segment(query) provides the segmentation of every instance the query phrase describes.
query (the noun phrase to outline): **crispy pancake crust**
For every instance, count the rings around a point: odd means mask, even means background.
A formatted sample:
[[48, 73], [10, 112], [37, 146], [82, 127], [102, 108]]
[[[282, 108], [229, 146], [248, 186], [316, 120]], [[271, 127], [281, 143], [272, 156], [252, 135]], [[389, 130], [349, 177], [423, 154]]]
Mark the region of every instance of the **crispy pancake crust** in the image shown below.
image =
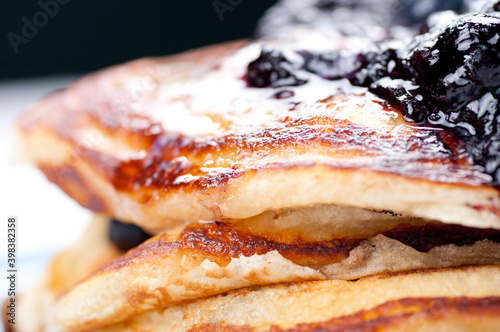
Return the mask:
[[423, 270], [393, 275], [372, 276], [355, 281], [326, 281], [306, 282], [244, 289], [159, 310], [153, 310], [134, 317], [128, 321], [99, 331], [192, 331], [377, 331], [381, 330], [394, 331], [495, 331], [500, 321], [500, 271], [498, 266], [483, 266], [432, 270]]
[[[161, 234], [106, 265], [59, 300], [56, 307], [58, 321], [66, 330], [85, 331], [125, 320], [153, 308], [164, 308], [183, 301], [197, 299], [248, 286], [310, 280], [339, 279], [357, 279], [368, 275], [406, 271], [414, 269], [459, 266], [467, 264], [500, 264], [500, 230], [469, 229], [463, 226], [429, 223], [419, 220], [413, 225], [402, 224], [391, 229], [377, 232], [361, 237], [333, 237], [319, 241], [306, 241], [300, 231], [290, 233], [273, 230], [274, 225], [270, 222], [268, 229], [255, 233], [245, 229], [245, 222], [233, 224], [214, 223], [196, 224]], [[399, 221], [404, 224], [406, 218]], [[385, 222], [379, 222], [381, 228]]]
[[[497, 189], [487, 186], [489, 178], [468, 162], [449, 135], [443, 132], [419, 128], [405, 121], [397, 111], [364, 90], [338, 94], [339, 83], [323, 81], [310, 77], [310, 83], [296, 88], [292, 99], [275, 99], [271, 89], [248, 88], [242, 78], [249, 62], [257, 57], [262, 46], [260, 41], [242, 47], [245, 42], [235, 42], [165, 58], [144, 59], [111, 68], [82, 78], [63, 91], [53, 93], [32, 106], [19, 120], [20, 154], [39, 166], [47, 177], [85, 207], [158, 231], [187, 222], [247, 218], [269, 210], [321, 203], [347, 205], [397, 212], [471, 226], [500, 228], [500, 201]], [[340, 45], [346, 41], [328, 40], [326, 45]]]

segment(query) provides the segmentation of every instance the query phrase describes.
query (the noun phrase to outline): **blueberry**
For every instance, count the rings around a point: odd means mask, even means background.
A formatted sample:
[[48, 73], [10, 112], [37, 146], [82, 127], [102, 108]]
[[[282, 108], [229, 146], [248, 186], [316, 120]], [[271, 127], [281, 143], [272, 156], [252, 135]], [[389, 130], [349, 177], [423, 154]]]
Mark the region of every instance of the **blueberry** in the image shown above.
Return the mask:
[[148, 233], [144, 232], [141, 228], [135, 225], [121, 222], [115, 219], [111, 219], [111, 222], [108, 236], [110, 241], [119, 249], [124, 252], [136, 247], [151, 237]]
[[[387, 42], [364, 52], [342, 53], [338, 52], [316, 53], [305, 51], [297, 51], [303, 60], [302, 64], [292, 63], [277, 51], [263, 51], [260, 57], [248, 66], [247, 80], [251, 87], [280, 87], [306, 84], [297, 75], [302, 69], [328, 80], [348, 79], [352, 85], [366, 87], [369, 91], [386, 100], [401, 110], [406, 119], [419, 124], [444, 128], [452, 135], [471, 163], [484, 168], [484, 172], [492, 176], [490, 184], [500, 188], [500, 17], [496, 11], [500, 5], [500, 1], [490, 1], [481, 6], [483, 14], [468, 14], [460, 16], [453, 14], [437, 14], [420, 30], [425, 32], [408, 42]], [[448, 9], [464, 11], [464, 1], [427, 1], [426, 11], [416, 11], [423, 2], [409, 1], [400, 2], [410, 25], [437, 10]], [[326, 1], [316, 1], [316, 9], [335, 11], [340, 6], [355, 10], [361, 0], [347, 4], [343, 1]], [[294, 92], [290, 89], [290, 93], [278, 94], [274, 98], [285, 97]]]
[[[500, 87], [500, 18], [481, 14], [464, 15], [456, 22], [440, 31], [431, 31], [425, 36], [407, 53], [408, 57], [402, 61], [407, 65], [411, 80], [420, 87], [409, 95], [419, 94], [423, 96], [419, 115], [411, 114], [407, 110], [415, 105], [401, 103], [409, 117], [418, 122], [423, 118], [426, 122], [436, 126], [448, 128], [458, 141], [462, 143], [471, 162], [484, 168], [485, 172], [493, 177], [490, 184], [500, 186], [500, 128], [498, 120], [500, 116], [500, 107], [499, 96], [495, 93]], [[381, 91], [374, 91], [380, 95]]]
[[286, 99], [294, 96], [294, 92], [290, 90], [284, 90], [282, 91], [278, 92], [272, 96], [274, 97], [272, 98], [279, 99]]
[[374, 82], [384, 77], [400, 77], [406, 74], [406, 70], [402, 65], [401, 59], [397, 55], [396, 49], [387, 49], [379, 52], [372, 52], [343, 55], [334, 52], [319, 54], [315, 54], [305, 51], [298, 52], [304, 59], [304, 64], [303, 69], [319, 76], [325, 79], [332, 80], [346, 78], [354, 85], [359, 86], [368, 87]]
[[467, 15], [454, 25], [447, 28], [437, 36], [431, 33], [429, 39], [422, 39], [421, 44], [413, 49], [409, 61], [409, 66], [414, 75], [415, 79], [424, 89], [427, 95], [434, 97], [441, 107], [462, 107], [471, 100], [476, 98], [484, 93], [484, 89], [500, 85], [500, 52], [499, 36], [500, 18], [483, 15]]
[[298, 52], [304, 59], [303, 69], [319, 76], [325, 79], [334, 80], [352, 76], [355, 73], [364, 67], [365, 57], [363, 54], [355, 54], [348, 56], [342, 56], [338, 53], [333, 52], [327, 53], [313, 53], [306, 51], [300, 51]]
[[319, 0], [313, 5], [317, 8], [324, 11], [331, 11], [339, 7], [339, 1], [335, 0]]
[[429, 116], [433, 116], [424, 105], [401, 84], [394, 80], [381, 80], [371, 85], [370, 91], [385, 100], [389, 101], [393, 106], [398, 107], [406, 118], [420, 124], [425, 122]]
[[387, 77], [398, 79], [405, 79], [409, 77], [408, 71], [403, 65], [401, 57], [400, 58], [396, 49], [390, 48], [376, 52], [368, 52], [365, 56], [364, 65], [362, 69], [354, 74], [350, 80], [352, 84], [362, 86], [368, 87], [373, 83], [382, 78]]
[[307, 83], [307, 81], [299, 78], [294, 74], [292, 73], [293, 69], [292, 63], [279, 52], [277, 51], [262, 51], [259, 57], [248, 65], [246, 77], [249, 87], [271, 87], [275, 88], [283, 86], [298, 86]]

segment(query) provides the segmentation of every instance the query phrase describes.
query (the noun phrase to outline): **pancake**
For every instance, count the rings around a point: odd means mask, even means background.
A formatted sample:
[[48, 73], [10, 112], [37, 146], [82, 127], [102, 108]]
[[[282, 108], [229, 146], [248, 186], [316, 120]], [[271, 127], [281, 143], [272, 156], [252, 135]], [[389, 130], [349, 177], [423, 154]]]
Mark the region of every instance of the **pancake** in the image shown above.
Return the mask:
[[[153, 308], [165, 308], [187, 300], [199, 299], [231, 290], [258, 285], [314, 280], [342, 279], [353, 280], [370, 275], [428, 268], [438, 268], [476, 264], [500, 264], [500, 231], [468, 228], [416, 219], [396, 217], [389, 219], [382, 213], [371, 212], [371, 227], [356, 235], [343, 235], [334, 218], [315, 222], [323, 225], [322, 230], [308, 228], [306, 219], [302, 227], [297, 227], [291, 222], [304, 216], [304, 210], [285, 211], [283, 219], [289, 222], [290, 228], [283, 227], [279, 219], [268, 213], [246, 221], [203, 223], [193, 224], [164, 233], [152, 238], [123, 256], [112, 261], [60, 298], [55, 306], [56, 320], [66, 330], [90, 331], [96, 328], [128, 319]], [[325, 214], [333, 209], [329, 205], [310, 208], [308, 216]]]
[[305, 282], [244, 289], [221, 295], [181, 304], [160, 310], [152, 310], [136, 316], [126, 322], [98, 331], [139, 331], [143, 332], [158, 331], [242, 331], [246, 332], [255, 331], [416, 331], [497, 331], [500, 323], [500, 266], [482, 266], [435, 270], [416, 271], [408, 273], [367, 277], [354, 281], [327, 281]]
[[[112, 226], [126, 221], [141, 240], [157, 234], [138, 246], [110, 233], [119, 248], [131, 249], [120, 257], [111, 242], [103, 238], [103, 228], [95, 228], [103, 250], [84, 252], [93, 245], [92, 237], [53, 263], [43, 284], [24, 301], [40, 318], [29, 327], [53, 331], [264, 331], [409, 330], [494, 330], [500, 322], [500, 180], [498, 70], [500, 20], [496, 14], [470, 13], [459, 16], [449, 12], [432, 17], [414, 40], [377, 43], [333, 31], [290, 29], [285, 36], [217, 45], [165, 58], [141, 59], [85, 76], [66, 89], [52, 93], [30, 107], [18, 120], [19, 156], [37, 165], [45, 175], [83, 206], [114, 219]], [[72, 268], [82, 255], [83, 265]]]
[[14, 326], [6, 324], [6, 332], [12, 326], [16, 332], [55, 331], [53, 324], [54, 308], [57, 299], [106, 263], [123, 254], [108, 239], [109, 218], [103, 216], [95, 215], [82, 236], [74, 245], [57, 255], [48, 266], [40, 283], [33, 289], [17, 297], [18, 311], [21, 315]]
[[[383, 210], [474, 227], [500, 228], [500, 200], [497, 188], [490, 185], [491, 177], [473, 164], [460, 150], [458, 142], [441, 130], [417, 126], [403, 117], [400, 111], [363, 88], [343, 88], [346, 82], [324, 80], [309, 72], [301, 73], [308, 84], [283, 89], [249, 87], [243, 78], [249, 64], [267, 47], [289, 50], [324, 48], [328, 50], [349, 50], [354, 43], [346, 37], [312, 31], [308, 33], [291, 33], [287, 40], [256, 41], [248, 44], [237, 42], [201, 49], [170, 57], [144, 59], [113, 67], [84, 77], [65, 90], [53, 93], [33, 105], [18, 121], [19, 156], [34, 163], [55, 183], [84, 207], [157, 232], [186, 223], [204, 220], [245, 219], [266, 211], [320, 204], [331, 204]], [[276, 93], [291, 91], [292, 97], [284, 98]]]

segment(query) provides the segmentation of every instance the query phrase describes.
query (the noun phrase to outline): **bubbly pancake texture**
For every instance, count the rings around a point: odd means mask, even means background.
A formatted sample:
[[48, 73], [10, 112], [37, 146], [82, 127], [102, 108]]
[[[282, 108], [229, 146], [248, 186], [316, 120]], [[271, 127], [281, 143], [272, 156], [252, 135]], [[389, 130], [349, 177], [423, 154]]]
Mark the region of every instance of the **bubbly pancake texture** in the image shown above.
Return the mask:
[[[38, 165], [47, 177], [82, 205], [157, 232], [187, 222], [248, 218], [266, 211], [320, 204], [348, 205], [396, 212], [475, 227], [500, 228], [500, 201], [497, 189], [487, 185], [491, 179], [460, 154], [452, 137], [437, 129], [418, 127], [404, 119], [398, 111], [363, 88], [345, 87], [346, 81], [327, 81], [304, 71], [308, 84], [283, 90], [248, 87], [244, 77], [247, 67], [267, 45], [276, 46], [277, 42], [270, 40], [249, 43], [239, 42], [206, 48], [171, 57], [139, 60], [98, 72], [80, 79], [65, 90], [53, 93], [32, 106], [18, 121], [20, 155]], [[312, 44], [331, 49], [347, 49], [352, 46], [346, 37], [311, 32], [294, 35], [279, 43], [284, 50], [310, 48]]]
[[[334, 232], [339, 229], [334, 220], [323, 220], [322, 235], [315, 235], [308, 227], [288, 228], [277, 222], [268, 213], [259, 217], [233, 223], [212, 223], [194, 224], [158, 235], [106, 265], [61, 298], [55, 307], [56, 320], [65, 330], [86, 331], [128, 319], [153, 308], [165, 308], [183, 301], [198, 299], [232, 290], [251, 286], [311, 280], [340, 279], [353, 280], [373, 274], [390, 273], [426, 268], [436, 268], [474, 264], [500, 264], [500, 230], [473, 229], [461, 226], [429, 222], [423, 220], [397, 217], [376, 219], [372, 215], [371, 228], [357, 235], [345, 235]], [[292, 220], [302, 215], [302, 210], [284, 212], [289, 223], [293, 225]], [[321, 206], [310, 210], [310, 215], [319, 215], [326, 210], [331, 210], [331, 206]]]

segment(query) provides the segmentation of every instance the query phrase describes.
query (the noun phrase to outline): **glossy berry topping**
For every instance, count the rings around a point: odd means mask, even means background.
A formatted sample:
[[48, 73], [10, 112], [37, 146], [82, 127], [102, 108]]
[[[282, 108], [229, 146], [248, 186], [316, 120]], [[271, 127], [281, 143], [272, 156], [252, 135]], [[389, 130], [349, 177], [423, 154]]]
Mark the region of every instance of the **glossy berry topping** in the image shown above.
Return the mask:
[[[386, 100], [401, 110], [407, 120], [423, 125], [443, 128], [455, 138], [460, 150], [476, 167], [481, 167], [485, 173], [491, 175], [490, 185], [500, 187], [500, 13], [496, 12], [500, 2], [490, 1], [481, 5], [486, 14], [468, 14], [460, 16], [447, 13], [434, 15], [421, 31], [425, 32], [409, 41], [382, 43], [375, 49], [362, 53], [342, 53], [338, 52], [316, 53], [300, 49], [296, 53], [302, 57], [302, 62], [293, 64], [278, 53], [266, 52], [266, 60], [274, 65], [263, 68], [276, 68], [278, 63], [285, 64], [287, 69], [283, 74], [275, 75], [276, 80], [264, 79], [252, 86], [268, 87], [285, 86], [285, 78], [296, 84], [300, 71], [307, 71], [328, 80], [348, 79], [352, 85], [366, 87], [369, 91]], [[259, 70], [263, 73], [262, 77], [266, 78], [270, 77], [269, 72], [255, 66], [249, 67], [249, 77], [259, 77]], [[335, 5], [322, 1], [321, 6], [328, 8]]]
[[460, 108], [500, 84], [500, 60], [499, 56], [500, 46], [500, 19], [495, 17], [483, 15], [469, 15], [460, 20], [455, 24], [447, 28], [435, 38], [431, 33], [429, 38], [424, 38], [410, 53], [410, 57], [407, 61], [415, 81], [419, 83], [428, 96], [433, 96], [439, 108]]
[[500, 185], [500, 127], [497, 119], [500, 115], [500, 96], [498, 92], [500, 87], [500, 18], [484, 15], [467, 15], [437, 34], [432, 32], [422, 38], [402, 61], [406, 67], [400, 78], [411, 82], [413, 84], [402, 84], [396, 81], [381, 80], [369, 87], [373, 92], [382, 97], [387, 97], [402, 106], [403, 112], [411, 119], [418, 123], [430, 124], [442, 128], [447, 128], [464, 147], [466, 153], [474, 164], [483, 167], [485, 172], [492, 176], [491, 184], [496, 186]]
[[259, 57], [248, 65], [248, 68], [246, 78], [250, 87], [272, 87], [274, 88], [284, 86], [298, 86], [307, 83], [307, 81], [299, 78], [294, 74], [292, 73], [294, 70], [291, 62], [280, 53], [276, 51], [262, 51]]
[[306, 51], [300, 51], [298, 52], [304, 59], [303, 69], [319, 76], [325, 79], [332, 80], [346, 78], [350, 79], [352, 75], [365, 66], [365, 55], [362, 54], [350, 56], [341, 56], [340, 54], [332, 52], [330, 53], [319, 53], [319, 54]]

